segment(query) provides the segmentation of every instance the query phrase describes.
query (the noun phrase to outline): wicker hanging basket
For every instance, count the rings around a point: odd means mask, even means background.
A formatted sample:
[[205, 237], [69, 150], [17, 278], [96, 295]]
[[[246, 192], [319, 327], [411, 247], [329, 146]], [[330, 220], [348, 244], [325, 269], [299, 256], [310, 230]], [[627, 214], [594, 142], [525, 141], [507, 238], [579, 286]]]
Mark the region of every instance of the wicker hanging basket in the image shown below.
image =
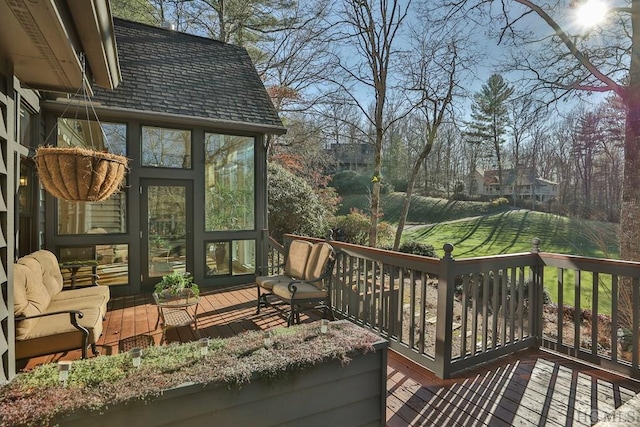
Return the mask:
[[102, 201], [107, 199], [124, 185], [124, 178], [128, 169], [128, 159], [123, 156], [76, 147], [72, 148], [50, 147], [39, 147], [36, 152], [35, 158], [39, 177], [45, 189], [55, 197], [68, 201]]

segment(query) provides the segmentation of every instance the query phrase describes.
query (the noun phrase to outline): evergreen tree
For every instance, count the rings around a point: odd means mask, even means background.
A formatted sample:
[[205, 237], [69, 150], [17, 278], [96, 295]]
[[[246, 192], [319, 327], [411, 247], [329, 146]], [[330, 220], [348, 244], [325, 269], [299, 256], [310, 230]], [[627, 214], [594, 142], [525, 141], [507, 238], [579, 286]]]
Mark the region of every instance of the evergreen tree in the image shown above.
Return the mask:
[[503, 195], [503, 161], [502, 150], [508, 117], [507, 103], [513, 92], [513, 88], [507, 84], [500, 74], [492, 74], [481, 90], [475, 94], [472, 106], [471, 122], [467, 124], [468, 128], [466, 134], [470, 143], [478, 145], [481, 153], [483, 152], [495, 159], [498, 171], [498, 177], [500, 185], [500, 195]]

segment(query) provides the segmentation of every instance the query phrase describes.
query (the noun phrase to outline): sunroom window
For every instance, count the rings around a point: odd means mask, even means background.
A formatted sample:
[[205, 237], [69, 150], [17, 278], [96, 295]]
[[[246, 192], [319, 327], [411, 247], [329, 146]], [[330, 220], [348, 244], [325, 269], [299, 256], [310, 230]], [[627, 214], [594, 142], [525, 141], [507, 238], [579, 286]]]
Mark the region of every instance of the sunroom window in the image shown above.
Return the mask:
[[206, 133], [205, 141], [205, 231], [241, 230], [253, 230], [255, 226], [254, 218], [255, 214], [254, 146], [255, 142], [253, 137], [226, 135]]

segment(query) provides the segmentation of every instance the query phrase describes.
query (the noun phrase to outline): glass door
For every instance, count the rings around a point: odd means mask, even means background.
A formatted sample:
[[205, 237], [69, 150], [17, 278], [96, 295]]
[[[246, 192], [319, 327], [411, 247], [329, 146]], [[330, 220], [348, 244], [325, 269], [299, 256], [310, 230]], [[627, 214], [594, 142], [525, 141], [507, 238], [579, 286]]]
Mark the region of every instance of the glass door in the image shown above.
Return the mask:
[[141, 187], [141, 234], [142, 288], [150, 289], [159, 282], [162, 276], [178, 271], [183, 272], [187, 271], [192, 272], [191, 252], [192, 248], [192, 187], [191, 182], [167, 180], [143, 180]]

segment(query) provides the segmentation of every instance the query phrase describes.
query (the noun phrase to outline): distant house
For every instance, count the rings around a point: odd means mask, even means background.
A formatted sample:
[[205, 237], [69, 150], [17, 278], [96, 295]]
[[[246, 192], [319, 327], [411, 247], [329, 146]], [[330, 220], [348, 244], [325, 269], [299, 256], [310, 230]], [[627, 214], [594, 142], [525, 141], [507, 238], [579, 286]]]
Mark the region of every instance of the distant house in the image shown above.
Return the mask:
[[367, 169], [371, 166], [374, 155], [374, 148], [372, 144], [358, 143], [353, 143], [341, 144], [333, 143], [328, 150], [329, 154], [333, 157], [334, 163], [334, 170], [354, 170], [358, 171]]
[[499, 179], [498, 170], [486, 170], [482, 173], [478, 171], [474, 174], [474, 183], [476, 187], [476, 194], [485, 196], [494, 197], [502, 196], [516, 198], [522, 200], [533, 200], [541, 202], [546, 202], [557, 196], [558, 188], [558, 183], [542, 178], [536, 176], [532, 168], [519, 167], [514, 169], [503, 169], [502, 186]]

